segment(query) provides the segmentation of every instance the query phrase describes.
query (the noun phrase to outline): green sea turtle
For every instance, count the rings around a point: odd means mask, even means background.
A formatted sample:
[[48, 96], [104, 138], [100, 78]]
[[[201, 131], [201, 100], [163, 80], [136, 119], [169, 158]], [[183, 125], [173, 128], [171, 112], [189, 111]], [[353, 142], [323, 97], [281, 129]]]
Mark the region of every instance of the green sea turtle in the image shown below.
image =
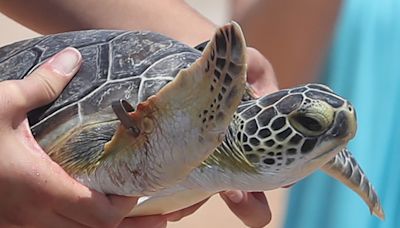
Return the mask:
[[84, 63], [78, 73], [55, 102], [31, 112], [28, 116], [33, 134], [45, 151], [72, 176], [85, 185], [100, 192], [131, 196], [143, 196], [139, 204], [129, 215], [163, 214], [188, 206], [225, 189], [238, 189], [248, 191], [270, 190], [294, 183], [320, 168], [357, 192], [368, 205], [372, 213], [383, 219], [383, 212], [377, 195], [363, 172], [346, 147], [349, 140], [356, 134], [356, 113], [351, 104], [324, 85], [312, 84], [284, 90], [256, 99], [245, 85], [246, 58], [245, 53], [246, 46], [240, 27], [235, 23], [231, 23], [218, 30], [203, 52], [156, 33], [102, 30], [80, 31], [40, 37], [8, 45], [0, 49], [0, 80], [21, 79], [56, 52], [68, 46], [74, 46], [82, 52]]

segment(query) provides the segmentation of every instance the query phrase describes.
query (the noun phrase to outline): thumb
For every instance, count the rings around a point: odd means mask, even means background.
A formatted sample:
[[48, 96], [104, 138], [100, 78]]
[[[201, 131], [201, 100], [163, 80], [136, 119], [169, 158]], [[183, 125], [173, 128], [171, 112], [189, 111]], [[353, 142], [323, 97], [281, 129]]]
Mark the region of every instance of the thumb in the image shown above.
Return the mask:
[[78, 70], [81, 64], [82, 59], [81, 55], [77, 49], [69, 47], [63, 50], [54, 56], [52, 57], [28, 76], [22, 80], [18, 81], [16, 84], [18, 88], [19, 92], [15, 98], [15, 99], [20, 99], [16, 101], [20, 108], [27, 112], [47, 104], [51, 102], [57, 98]]

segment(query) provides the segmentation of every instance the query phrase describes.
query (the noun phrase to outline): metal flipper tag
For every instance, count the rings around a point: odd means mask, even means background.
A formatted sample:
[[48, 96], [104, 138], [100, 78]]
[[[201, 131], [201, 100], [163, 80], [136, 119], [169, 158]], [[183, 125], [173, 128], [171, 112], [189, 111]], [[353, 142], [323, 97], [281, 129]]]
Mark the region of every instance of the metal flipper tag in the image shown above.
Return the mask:
[[129, 114], [129, 112], [133, 112], [134, 108], [125, 100], [122, 99], [117, 101], [112, 102], [112, 108], [114, 112], [120, 121], [121, 123], [125, 128], [130, 130], [135, 137], [136, 137], [140, 134], [140, 130], [137, 126], [136, 122], [133, 120]]

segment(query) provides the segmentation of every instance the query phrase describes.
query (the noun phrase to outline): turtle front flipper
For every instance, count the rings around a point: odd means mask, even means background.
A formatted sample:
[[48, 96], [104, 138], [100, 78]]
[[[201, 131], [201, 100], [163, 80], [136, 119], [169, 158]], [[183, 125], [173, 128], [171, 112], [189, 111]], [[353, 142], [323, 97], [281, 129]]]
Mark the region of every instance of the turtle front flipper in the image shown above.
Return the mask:
[[[104, 152], [95, 169], [90, 172], [82, 172], [76, 176], [81, 182], [99, 191], [123, 195], [150, 195], [156, 191], [172, 185], [184, 178], [213, 152], [223, 139], [226, 130], [239, 104], [245, 90], [246, 74], [245, 42], [240, 27], [234, 22], [219, 29], [204, 51], [201, 57], [188, 68], [180, 71], [174, 80], [161, 89], [157, 94], [138, 104], [134, 112], [125, 112], [123, 103], [118, 104], [115, 110], [121, 121], [111, 140], [104, 145]], [[133, 133], [129, 128], [130, 124], [136, 125], [138, 134]]]
[[321, 168], [324, 172], [338, 180], [343, 183], [354, 191], [363, 199], [370, 209], [371, 213], [384, 220], [384, 213], [380, 201], [376, 192], [366, 176], [348, 149], [344, 149], [339, 153], [325, 165]]

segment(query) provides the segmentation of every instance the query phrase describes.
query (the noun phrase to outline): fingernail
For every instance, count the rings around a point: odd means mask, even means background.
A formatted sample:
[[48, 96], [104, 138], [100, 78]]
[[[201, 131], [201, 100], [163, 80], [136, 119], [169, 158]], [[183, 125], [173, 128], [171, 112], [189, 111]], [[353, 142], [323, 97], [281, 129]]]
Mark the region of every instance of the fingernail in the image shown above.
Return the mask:
[[58, 53], [53, 57], [48, 62], [54, 71], [63, 75], [67, 76], [71, 76], [73, 75], [80, 64], [81, 59], [81, 55], [79, 51], [78, 50], [74, 48], [69, 47], [65, 49]]
[[227, 191], [223, 193], [231, 200], [229, 201], [231, 201], [235, 203], [240, 203], [243, 199], [244, 196], [242, 191]]

